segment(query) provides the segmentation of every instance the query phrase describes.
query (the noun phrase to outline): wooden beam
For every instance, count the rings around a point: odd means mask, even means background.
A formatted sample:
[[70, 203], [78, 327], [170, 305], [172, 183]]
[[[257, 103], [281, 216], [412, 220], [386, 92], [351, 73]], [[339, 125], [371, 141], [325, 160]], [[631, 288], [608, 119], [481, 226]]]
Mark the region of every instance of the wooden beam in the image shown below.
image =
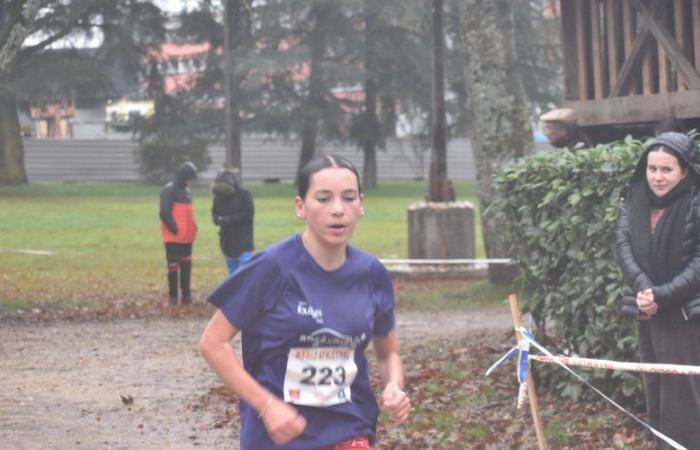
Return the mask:
[[570, 100], [578, 99], [579, 93], [578, 87], [580, 70], [579, 69], [578, 54], [579, 50], [577, 46], [576, 10], [573, 2], [569, 1], [560, 2], [561, 26], [561, 37], [563, 48], [564, 88], [565, 99]]
[[[651, 73], [650, 48], [652, 41], [652, 35], [648, 27], [643, 26], [637, 35], [630, 51], [626, 54], [626, 58], [617, 76], [617, 84], [611, 88], [609, 97], [618, 97], [624, 95], [628, 92], [629, 86], [632, 79], [632, 75], [639, 63], [641, 55], [645, 55], [644, 62], [642, 67], [643, 83], [643, 93], [647, 94], [651, 93]], [[654, 14], [660, 13], [663, 17], [663, 2], [654, 3]]]
[[643, 53], [642, 66], [642, 91], [644, 95], [649, 95], [654, 93], [654, 82], [653, 61], [653, 57], [651, 45], [650, 44]]
[[617, 37], [616, 4], [616, 0], [606, 0], [605, 4], [606, 8], [606, 26], [608, 61], [608, 70], [609, 86], [615, 86], [617, 79], [618, 61], [619, 53], [618, 55]]
[[700, 117], [700, 91], [689, 90], [684, 92], [674, 92], [663, 94], [659, 94], [619, 97], [596, 100], [565, 102], [563, 106], [574, 109], [578, 126], [590, 126], [652, 123], [670, 117], [681, 119], [688, 119]]
[[[636, 31], [636, 16], [628, 0], [622, 0], [622, 13], [623, 35], [623, 52], [625, 60], [627, 59], [632, 49]], [[627, 75], [633, 80], [633, 85], [628, 89], [623, 90], [620, 95], [624, 95], [628, 93], [637, 94], [640, 92], [639, 77], [635, 69], [634, 74]], [[617, 86], [617, 80], [612, 87], [610, 96], [612, 96], [612, 92]]]
[[622, 0], [623, 4], [622, 14], [623, 16], [623, 40], [624, 46], [623, 46], [625, 55], [629, 54], [630, 49], [631, 50], [633, 41], [635, 36], [635, 32], [633, 20], [634, 15], [630, 5], [629, 0]]
[[[685, 31], [685, 0], [674, 0], [674, 28], [675, 40], [679, 45], [685, 57], [688, 57], [688, 44]], [[685, 83], [682, 82], [681, 78], [676, 74], [676, 91], [682, 91], [686, 89]]]
[[[662, 44], [657, 38], [657, 55], [658, 89], [658, 93], [667, 93], [669, 90], [669, 79], [668, 77], [669, 67], [665, 49]], [[660, 20], [661, 24], [660, 26], [665, 28], [665, 17]]]
[[586, 28], [586, 24], [584, 12], [584, 0], [575, 0], [576, 29], [577, 43], [578, 78], [578, 84], [579, 100], [588, 100], [588, 77], [589, 69], [587, 55], [586, 36], [588, 35], [588, 31]]
[[593, 76], [594, 88], [594, 99], [602, 99], [604, 96], [604, 66], [603, 57], [601, 49], [601, 37], [599, 0], [591, 0], [591, 31], [592, 53]]
[[684, 79], [689, 89], [696, 90], [700, 90], [700, 75], [688, 61], [679, 45], [666, 29], [666, 28], [656, 21], [656, 20], [640, 0], [630, 0], [635, 8], [639, 11], [640, 15], [646, 26], [651, 32], [660, 44], [660, 51], [662, 46], [669, 59], [679, 73]]

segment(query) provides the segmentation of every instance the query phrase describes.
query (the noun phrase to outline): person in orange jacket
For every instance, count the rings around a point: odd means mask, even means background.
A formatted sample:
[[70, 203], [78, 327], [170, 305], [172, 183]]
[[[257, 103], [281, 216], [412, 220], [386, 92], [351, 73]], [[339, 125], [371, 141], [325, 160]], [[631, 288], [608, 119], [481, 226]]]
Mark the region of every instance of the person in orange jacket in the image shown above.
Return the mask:
[[165, 246], [168, 269], [169, 303], [175, 306], [178, 302], [178, 272], [179, 274], [179, 286], [181, 291], [183, 304], [191, 304], [190, 278], [191, 274], [192, 247], [196, 236], [197, 228], [194, 218], [192, 203], [192, 194], [188, 186], [197, 178], [197, 167], [190, 161], [184, 163], [177, 169], [174, 180], [163, 186], [160, 192], [160, 212], [162, 240]]

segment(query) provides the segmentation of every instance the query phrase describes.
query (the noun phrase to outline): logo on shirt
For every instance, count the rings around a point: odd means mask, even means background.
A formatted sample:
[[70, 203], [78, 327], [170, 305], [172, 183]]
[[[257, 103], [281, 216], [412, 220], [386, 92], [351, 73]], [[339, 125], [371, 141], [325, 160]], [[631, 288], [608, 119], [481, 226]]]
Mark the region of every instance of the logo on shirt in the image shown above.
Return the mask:
[[309, 344], [313, 347], [318, 347], [339, 346], [351, 348], [355, 348], [368, 338], [364, 332], [359, 336], [352, 336], [344, 335], [330, 328], [321, 328], [308, 335], [301, 335], [299, 338], [299, 342], [305, 344]]
[[303, 301], [299, 301], [297, 308], [297, 313], [302, 316], [307, 316], [313, 318], [318, 324], [323, 324], [323, 313], [320, 308], [316, 308]]

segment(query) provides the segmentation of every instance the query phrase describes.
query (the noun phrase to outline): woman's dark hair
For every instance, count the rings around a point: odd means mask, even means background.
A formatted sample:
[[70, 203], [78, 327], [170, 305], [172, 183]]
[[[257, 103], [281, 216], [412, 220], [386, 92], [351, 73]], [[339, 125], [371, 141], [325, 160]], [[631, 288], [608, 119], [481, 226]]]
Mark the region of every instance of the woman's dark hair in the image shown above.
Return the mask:
[[654, 151], [659, 151], [670, 155], [675, 157], [678, 162], [681, 169], [684, 170], [688, 168], [688, 162], [684, 158], [680, 156], [678, 152], [674, 150], [663, 144], [658, 144], [650, 147], [647, 153], [647, 157], [648, 159], [648, 154]]
[[297, 176], [297, 182], [298, 194], [301, 199], [304, 199], [309, 189], [310, 181], [312, 175], [326, 168], [344, 168], [350, 170], [356, 177], [358, 185], [358, 192], [362, 193], [360, 178], [359, 174], [355, 166], [348, 160], [342, 156], [334, 155], [322, 155], [314, 158], [304, 166]]

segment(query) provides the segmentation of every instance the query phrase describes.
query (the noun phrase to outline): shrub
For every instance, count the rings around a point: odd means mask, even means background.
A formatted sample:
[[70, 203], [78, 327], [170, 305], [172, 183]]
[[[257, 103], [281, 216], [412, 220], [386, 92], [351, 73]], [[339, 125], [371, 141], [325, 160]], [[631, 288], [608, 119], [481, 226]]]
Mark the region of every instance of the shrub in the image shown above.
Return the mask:
[[139, 171], [147, 181], [162, 184], [171, 179], [179, 166], [186, 161], [192, 161], [197, 167], [199, 171], [204, 171], [211, 161], [208, 151], [208, 139], [200, 132], [191, 107], [177, 98], [165, 96], [156, 104], [156, 112], [151, 118], [140, 121], [136, 126], [139, 144], [135, 150], [135, 158], [139, 167]]
[[[512, 162], [494, 177], [500, 196], [489, 212], [497, 211], [506, 228], [521, 275], [523, 308], [531, 313], [537, 326], [536, 333], [541, 343], [568, 354], [622, 361], [638, 361], [636, 322], [622, 317], [618, 311], [617, 303], [623, 292], [623, 281], [615, 257], [615, 231], [622, 189], [630, 178], [644, 144], [629, 137], [623, 141], [573, 152], [566, 150], [541, 153]], [[580, 374], [617, 399], [642, 404], [640, 375], [627, 372], [579, 370]], [[557, 366], [540, 364], [536, 369], [542, 383], [574, 399], [583, 394], [587, 397], [595, 395]]]

